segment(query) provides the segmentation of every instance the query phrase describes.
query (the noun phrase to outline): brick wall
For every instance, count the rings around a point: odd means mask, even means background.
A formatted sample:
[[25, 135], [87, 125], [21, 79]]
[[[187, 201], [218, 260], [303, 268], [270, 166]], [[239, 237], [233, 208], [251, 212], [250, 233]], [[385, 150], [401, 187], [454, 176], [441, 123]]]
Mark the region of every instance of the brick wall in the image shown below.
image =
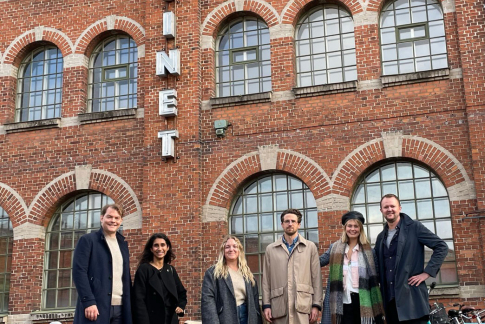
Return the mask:
[[[0, 204], [8, 213], [15, 228], [9, 308], [9, 322], [32, 321], [29, 314], [42, 312], [42, 272], [45, 244], [43, 233], [56, 209], [80, 188], [80, 168], [86, 168], [87, 186], [81, 188], [103, 192], [126, 207], [131, 218], [125, 231], [129, 243], [133, 273], [147, 237], [154, 232], [164, 232], [171, 238], [177, 258], [174, 264], [188, 291], [187, 320], [200, 320], [200, 290], [203, 273], [215, 261], [222, 236], [228, 233], [227, 215], [235, 194], [251, 177], [276, 170], [294, 175], [306, 183], [319, 203], [319, 247], [321, 253], [339, 236], [339, 216], [348, 208], [353, 189], [366, 170], [387, 159], [407, 159], [425, 164], [442, 179], [450, 195], [459, 284], [452, 293], [443, 298], [484, 306], [484, 299], [477, 296], [484, 290], [485, 240], [480, 230], [485, 220], [471, 217], [483, 215], [485, 200], [483, 129], [485, 115], [484, 78], [485, 21], [483, 3], [478, 0], [443, 1], [449, 69], [406, 76], [382, 78], [379, 44], [378, 14], [384, 3], [380, 1], [344, 1], [340, 3], [354, 16], [358, 80], [355, 84], [307, 89], [300, 96], [296, 84], [294, 32], [297, 21], [319, 1], [272, 0], [182, 1], [145, 0], [141, 1], [5, 1], [0, 1], [2, 20], [0, 39]], [[215, 43], [218, 31], [229, 21], [244, 13], [260, 17], [270, 28], [271, 42], [272, 90], [271, 98], [253, 96], [252, 101], [215, 104]], [[138, 73], [138, 107], [135, 113], [81, 122], [79, 114], [86, 114], [88, 63], [91, 54], [98, 42], [116, 33], [129, 34], [139, 48]], [[5, 132], [15, 121], [17, 70], [22, 60], [30, 51], [43, 44], [53, 44], [61, 50], [64, 58], [62, 116], [59, 127]], [[156, 51], [181, 50], [181, 76], [159, 77], [155, 75]], [[165, 118], [158, 115], [159, 90], [177, 88], [179, 116]], [[175, 159], [162, 159], [158, 131], [178, 129]], [[173, 11], [178, 19], [176, 39], [165, 39], [162, 34], [162, 13], [167, 10]], [[225, 138], [216, 138], [213, 123], [222, 118], [232, 123]], [[25, 238], [17, 233], [28, 226], [37, 229]], [[46, 317], [34, 318], [33, 323], [49, 323]]]

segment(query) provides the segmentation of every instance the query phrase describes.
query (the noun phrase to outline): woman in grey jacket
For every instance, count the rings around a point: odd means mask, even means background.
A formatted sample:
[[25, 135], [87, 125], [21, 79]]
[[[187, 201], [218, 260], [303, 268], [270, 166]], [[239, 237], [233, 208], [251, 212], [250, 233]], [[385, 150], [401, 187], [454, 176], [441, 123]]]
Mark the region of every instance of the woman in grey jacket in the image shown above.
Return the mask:
[[242, 244], [235, 236], [228, 235], [224, 238], [216, 264], [207, 270], [203, 279], [201, 305], [202, 323], [209, 324], [261, 324], [262, 320], [259, 302], [259, 296], [257, 283], [247, 264]]

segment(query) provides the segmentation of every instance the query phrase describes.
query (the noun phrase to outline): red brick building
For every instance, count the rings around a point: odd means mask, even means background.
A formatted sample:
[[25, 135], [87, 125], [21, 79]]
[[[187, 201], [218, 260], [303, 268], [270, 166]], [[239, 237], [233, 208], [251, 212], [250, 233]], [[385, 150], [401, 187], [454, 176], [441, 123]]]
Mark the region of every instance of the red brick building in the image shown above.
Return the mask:
[[373, 243], [384, 222], [378, 210], [380, 195], [392, 192], [400, 195], [404, 211], [444, 238], [451, 249], [438, 278], [439, 288], [435, 291], [441, 301], [460, 300], [468, 304], [485, 306], [485, 239], [481, 229], [485, 224], [485, 152], [483, 148], [485, 113], [485, 10], [482, 0], [356, 0], [330, 1], [307, 0], [121, 1], [48, 1], [0, 0], [1, 20], [0, 49], [0, 314], [7, 323], [71, 322], [76, 296], [70, 272], [72, 251], [79, 236], [98, 227], [100, 206], [113, 200], [127, 208], [122, 231], [129, 241], [133, 273], [144, 242], [153, 232], [164, 232], [171, 238], [177, 258], [175, 265], [189, 293], [186, 320], [200, 321], [200, 289], [203, 272], [215, 261], [221, 237], [229, 232], [242, 237], [251, 269], [260, 278], [264, 248], [279, 235], [279, 212], [291, 206], [305, 211], [302, 233], [318, 244], [321, 253], [340, 235], [339, 217], [350, 208], [365, 213], [367, 232]]

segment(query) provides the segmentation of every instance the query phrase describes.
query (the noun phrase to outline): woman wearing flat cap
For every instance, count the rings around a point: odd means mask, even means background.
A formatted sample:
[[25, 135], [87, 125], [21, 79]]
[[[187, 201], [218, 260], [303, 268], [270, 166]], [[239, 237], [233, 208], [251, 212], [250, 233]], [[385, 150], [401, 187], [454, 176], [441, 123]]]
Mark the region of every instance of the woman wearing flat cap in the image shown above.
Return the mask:
[[329, 249], [320, 257], [320, 267], [331, 265], [323, 307], [322, 324], [380, 324], [385, 323], [383, 307], [379, 284], [379, 277], [376, 271], [376, 258], [365, 233], [363, 226], [365, 220], [362, 214], [356, 211], [350, 211], [342, 216], [343, 233], [340, 239], [330, 245]]

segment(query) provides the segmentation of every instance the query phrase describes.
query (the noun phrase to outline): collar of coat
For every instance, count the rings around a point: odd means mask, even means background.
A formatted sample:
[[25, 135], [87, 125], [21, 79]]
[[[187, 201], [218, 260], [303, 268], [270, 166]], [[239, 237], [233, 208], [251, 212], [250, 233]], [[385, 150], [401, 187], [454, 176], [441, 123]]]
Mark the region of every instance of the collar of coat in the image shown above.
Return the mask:
[[[294, 248], [292, 249], [295, 250], [295, 248], [299, 252], [311, 242], [307, 240], [304, 237], [299, 234], [298, 233], [298, 238], [299, 238]], [[276, 246], [280, 246], [284, 248], [286, 247], [286, 246], [283, 240], [283, 234], [276, 242]], [[304, 244], [303, 245], [303, 246], [300, 245]]]

